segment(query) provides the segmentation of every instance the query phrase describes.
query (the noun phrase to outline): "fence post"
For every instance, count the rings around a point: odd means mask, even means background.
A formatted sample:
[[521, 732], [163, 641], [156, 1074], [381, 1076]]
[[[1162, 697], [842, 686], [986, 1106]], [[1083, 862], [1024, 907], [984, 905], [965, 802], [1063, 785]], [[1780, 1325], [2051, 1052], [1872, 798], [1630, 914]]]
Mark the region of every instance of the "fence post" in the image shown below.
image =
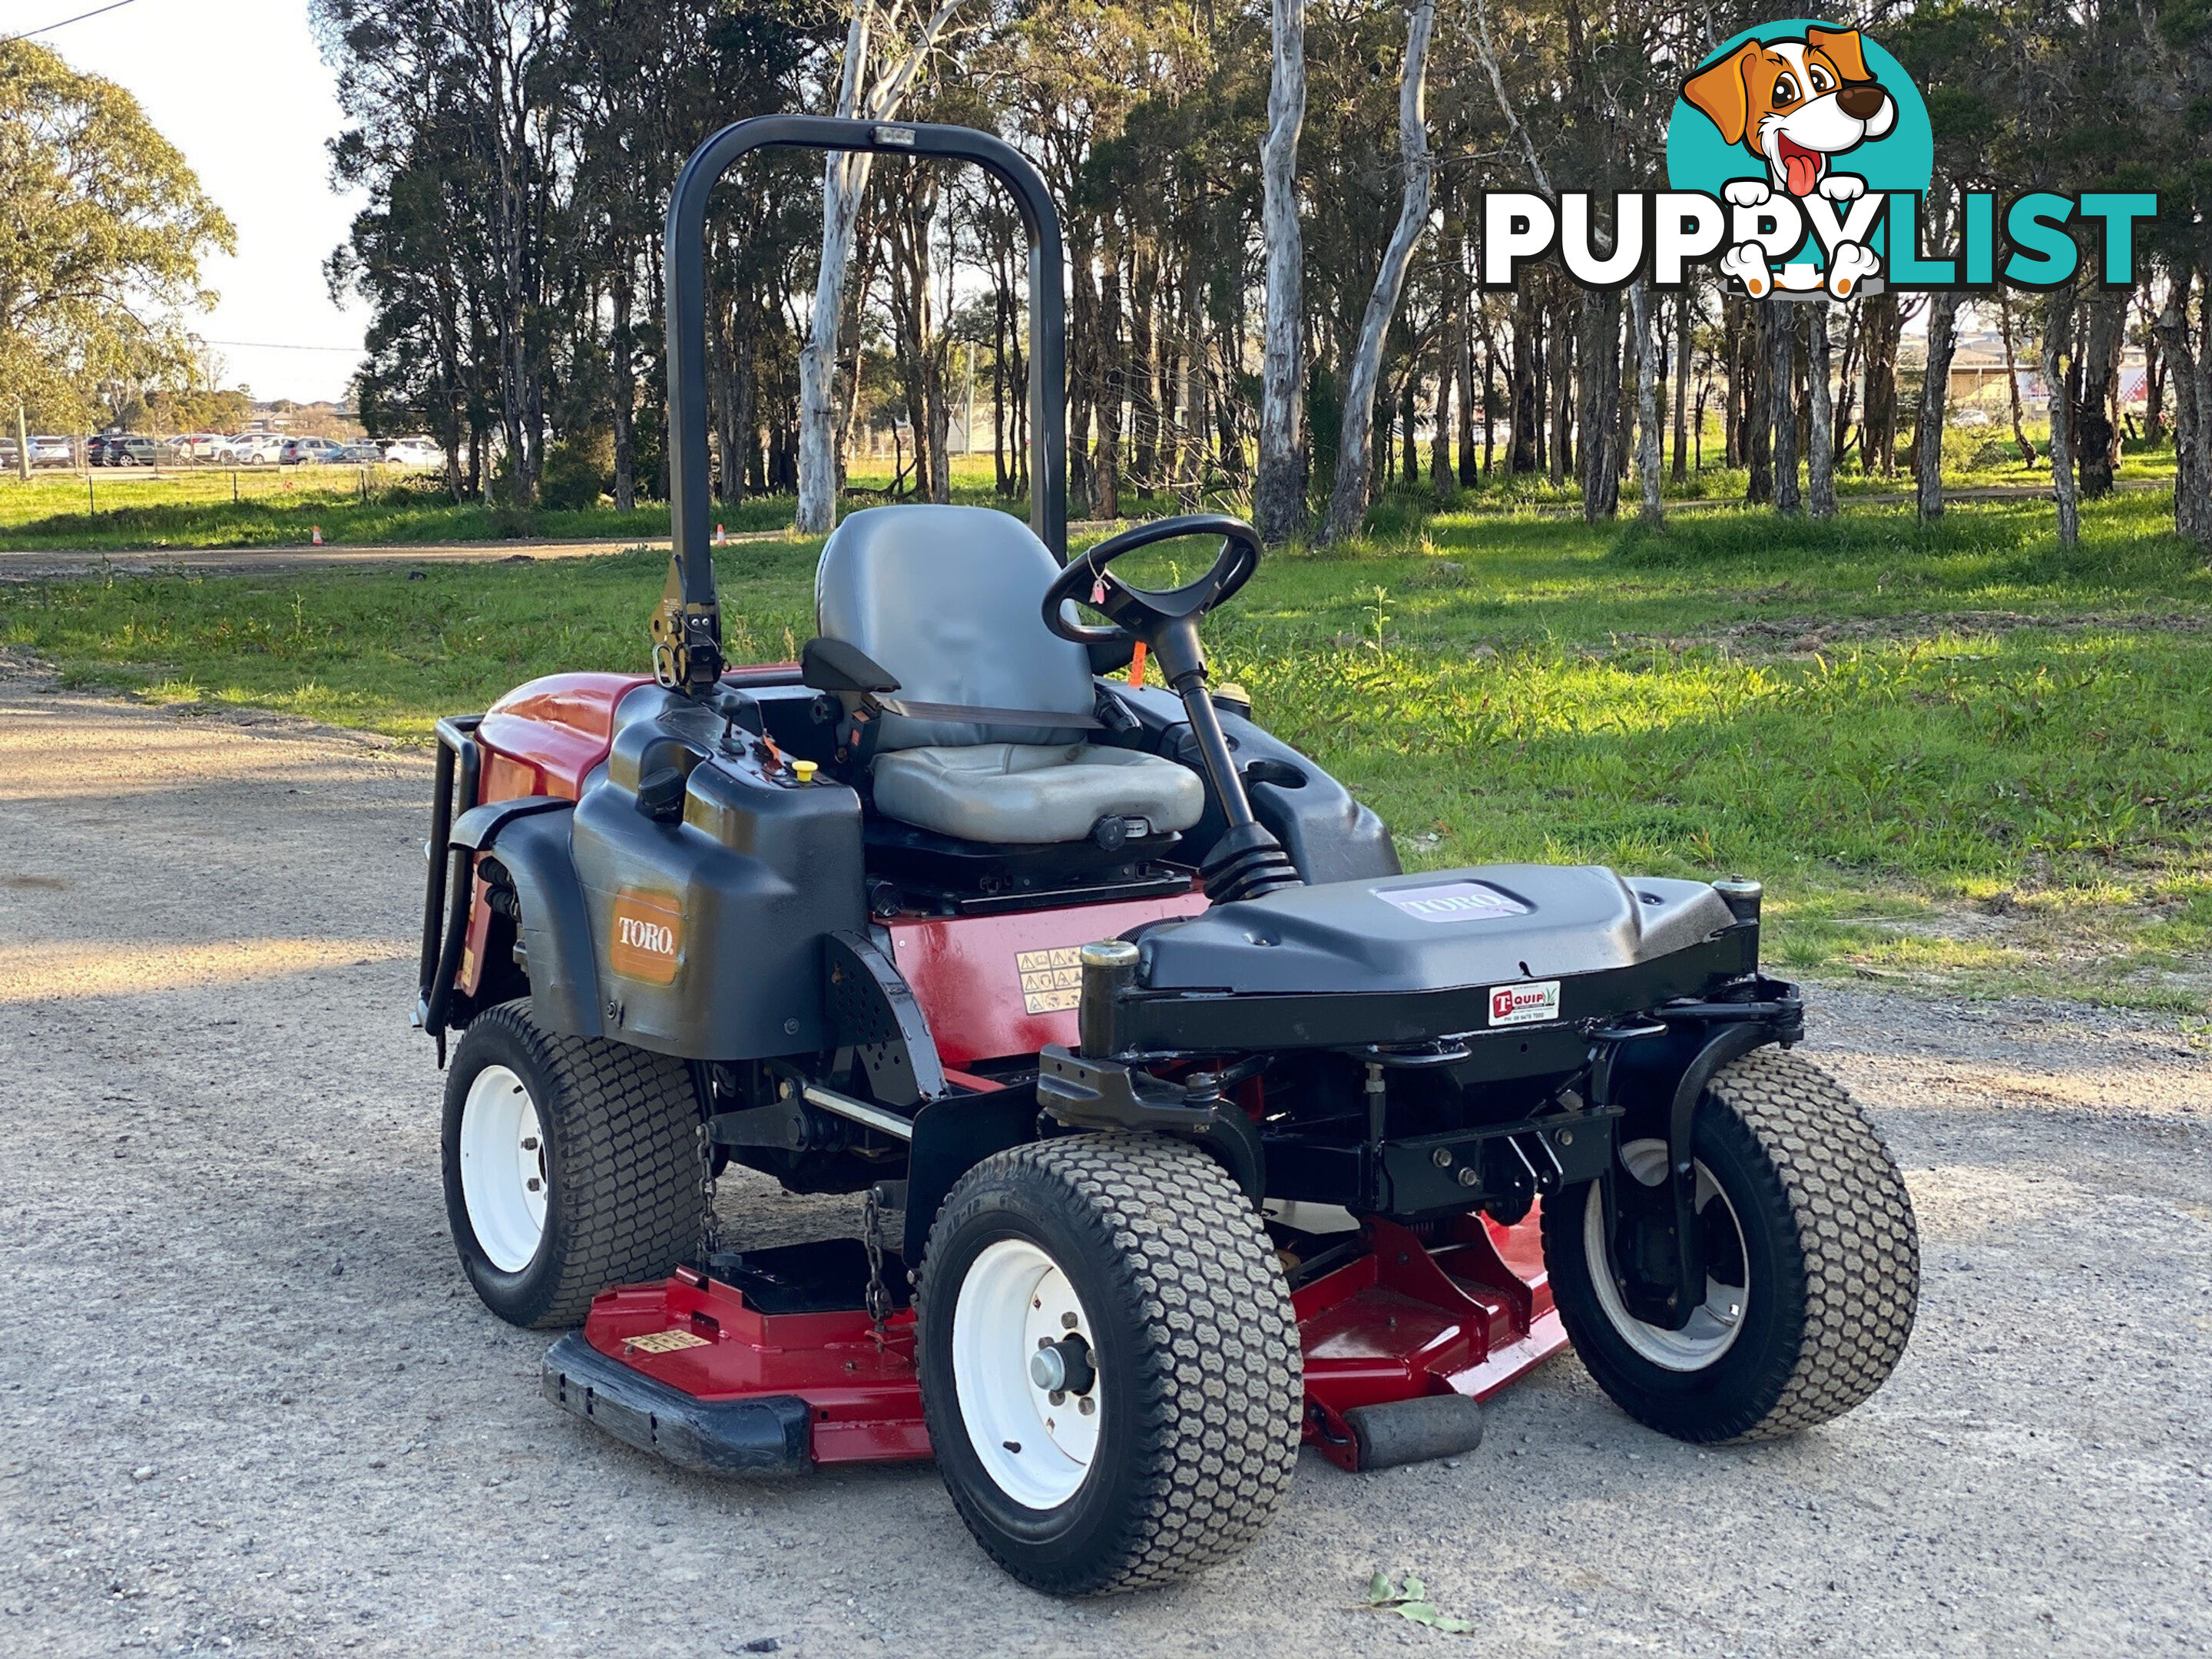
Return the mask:
[[25, 404], [19, 399], [15, 424], [19, 480], [27, 483], [31, 479], [31, 461]]

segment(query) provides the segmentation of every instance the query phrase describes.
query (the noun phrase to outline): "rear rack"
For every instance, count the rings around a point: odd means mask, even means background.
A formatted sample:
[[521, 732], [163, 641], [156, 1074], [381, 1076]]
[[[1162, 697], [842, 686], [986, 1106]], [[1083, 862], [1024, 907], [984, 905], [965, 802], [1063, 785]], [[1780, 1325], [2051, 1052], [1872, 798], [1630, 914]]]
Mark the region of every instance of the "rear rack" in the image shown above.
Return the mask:
[[[466, 931], [471, 890], [469, 848], [449, 846], [453, 819], [478, 804], [482, 753], [474, 736], [484, 716], [475, 714], [441, 719], [434, 728], [438, 738], [430, 834], [424, 848], [428, 870], [418, 981], [418, 1000], [411, 1022], [435, 1040], [441, 1067], [445, 1062], [447, 1018]], [[456, 762], [459, 769], [459, 806], [455, 805]]]

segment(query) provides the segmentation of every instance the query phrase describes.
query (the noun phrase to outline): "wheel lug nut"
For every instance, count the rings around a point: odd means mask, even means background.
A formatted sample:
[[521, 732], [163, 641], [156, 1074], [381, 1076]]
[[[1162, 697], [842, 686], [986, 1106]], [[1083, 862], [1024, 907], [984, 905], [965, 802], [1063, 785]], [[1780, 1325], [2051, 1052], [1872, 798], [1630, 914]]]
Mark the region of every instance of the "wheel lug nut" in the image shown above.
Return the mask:
[[1049, 1404], [1056, 1407], [1065, 1406], [1066, 1395], [1063, 1389], [1054, 1389], [1050, 1391], [1048, 1397]]
[[1063, 1329], [1072, 1331], [1076, 1328], [1079, 1322], [1077, 1315], [1073, 1310], [1061, 1314], [1060, 1323]]
[[1097, 1409], [1096, 1401], [1087, 1395], [1079, 1399], [1079, 1411], [1085, 1416], [1094, 1414]]

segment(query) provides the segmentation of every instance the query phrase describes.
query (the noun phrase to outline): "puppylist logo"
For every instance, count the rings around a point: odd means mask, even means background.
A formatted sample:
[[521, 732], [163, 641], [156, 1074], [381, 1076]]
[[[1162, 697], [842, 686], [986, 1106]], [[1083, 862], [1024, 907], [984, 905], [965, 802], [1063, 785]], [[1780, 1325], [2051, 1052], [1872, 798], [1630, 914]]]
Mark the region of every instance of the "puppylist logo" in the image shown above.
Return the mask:
[[1806, 19], [1766, 24], [1728, 40], [1685, 77], [1667, 133], [1668, 191], [1618, 193], [1610, 240], [1596, 234], [1589, 192], [1492, 191], [1483, 197], [1482, 286], [1512, 289], [1522, 262], [1554, 255], [1582, 286], [1612, 289], [1644, 276], [1662, 289], [1681, 287], [1687, 264], [1712, 261], [1734, 290], [1761, 301], [1778, 292], [1844, 301], [1883, 289], [1991, 291], [1999, 281], [2025, 289], [2053, 289], [2074, 277], [2083, 255], [2071, 228], [2084, 227], [2097, 281], [2106, 289], [2132, 286], [2136, 222], [2156, 216], [2157, 198], [2148, 192], [2022, 193], [2002, 204], [1993, 191], [1966, 191], [1946, 216], [1950, 246], [1938, 252], [1925, 244], [1934, 155], [1933, 131], [1919, 91], [1898, 60], [1861, 32]]

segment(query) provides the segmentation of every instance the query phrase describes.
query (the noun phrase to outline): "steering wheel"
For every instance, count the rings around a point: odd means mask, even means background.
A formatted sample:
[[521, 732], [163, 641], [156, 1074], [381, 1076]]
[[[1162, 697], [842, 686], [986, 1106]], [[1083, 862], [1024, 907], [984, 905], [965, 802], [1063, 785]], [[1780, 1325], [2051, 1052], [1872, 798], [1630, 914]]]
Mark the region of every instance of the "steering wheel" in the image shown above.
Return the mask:
[[[1190, 622], [1239, 592], [1257, 568], [1264, 547], [1253, 526], [1230, 515], [1202, 513], [1143, 523], [1102, 543], [1071, 561], [1048, 588], [1042, 603], [1043, 622], [1055, 635], [1086, 646], [1122, 644], [1133, 638], [1158, 647], [1158, 635], [1167, 624]], [[1162, 542], [1201, 534], [1218, 534], [1224, 541], [1212, 568], [1195, 580], [1165, 592], [1132, 588], [1115, 576], [1108, 567], [1125, 555]], [[1103, 613], [1115, 626], [1101, 627], [1076, 622], [1064, 613], [1069, 601]]]

